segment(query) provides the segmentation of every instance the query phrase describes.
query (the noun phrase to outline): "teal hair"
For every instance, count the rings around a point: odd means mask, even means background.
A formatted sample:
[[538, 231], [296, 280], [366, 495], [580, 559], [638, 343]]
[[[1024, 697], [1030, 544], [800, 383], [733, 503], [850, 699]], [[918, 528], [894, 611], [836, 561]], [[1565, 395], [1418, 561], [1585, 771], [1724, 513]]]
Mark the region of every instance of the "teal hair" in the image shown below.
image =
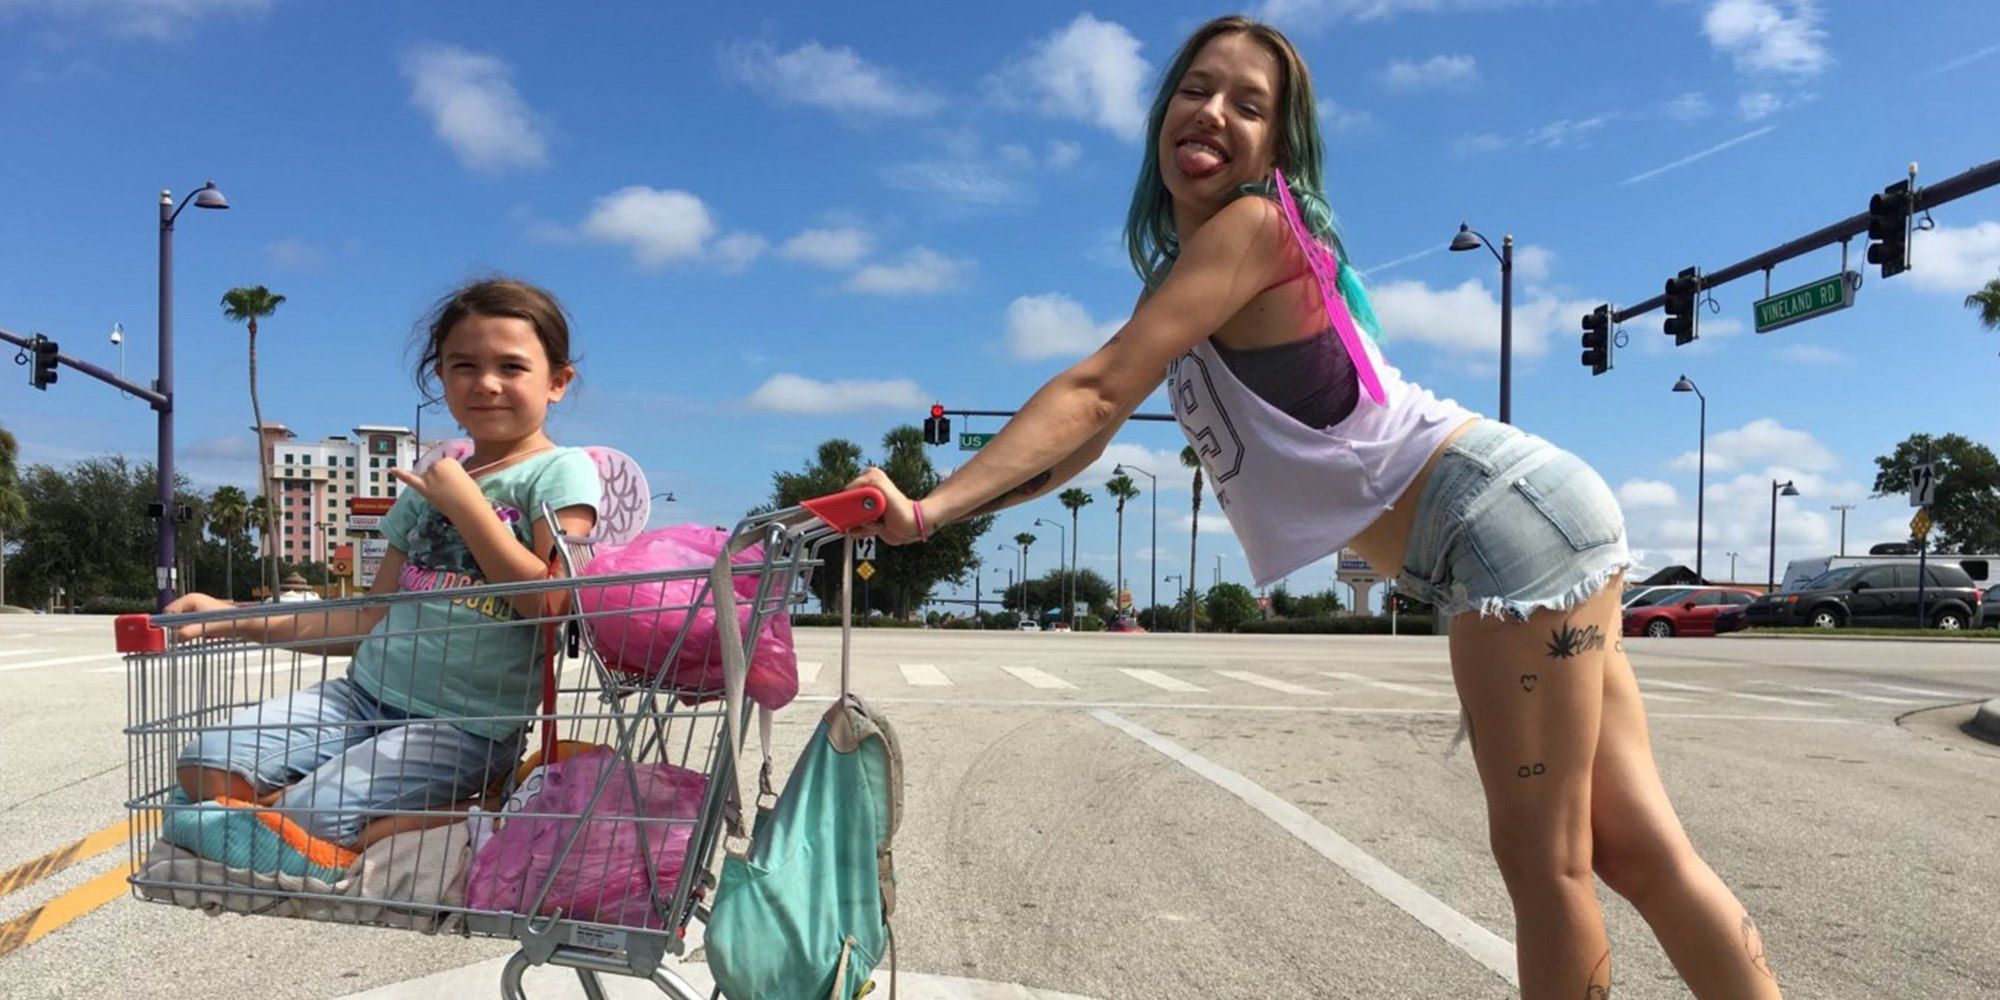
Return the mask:
[[[1379, 323], [1359, 274], [1354, 269], [1324, 192], [1322, 157], [1324, 147], [1309, 73], [1289, 40], [1277, 29], [1237, 14], [1210, 20], [1189, 37], [1164, 72], [1149, 113], [1142, 163], [1124, 229], [1128, 255], [1145, 288], [1154, 289], [1164, 280], [1180, 250], [1174, 223], [1171, 196], [1160, 179], [1159, 138], [1168, 104], [1196, 55], [1211, 39], [1224, 34], [1244, 31], [1271, 50], [1284, 73], [1281, 100], [1283, 110], [1276, 166], [1284, 171], [1289, 189], [1309, 232], [1339, 257], [1338, 291], [1358, 324], [1373, 341], [1380, 342]], [[1276, 197], [1271, 179], [1242, 187], [1238, 194]]]

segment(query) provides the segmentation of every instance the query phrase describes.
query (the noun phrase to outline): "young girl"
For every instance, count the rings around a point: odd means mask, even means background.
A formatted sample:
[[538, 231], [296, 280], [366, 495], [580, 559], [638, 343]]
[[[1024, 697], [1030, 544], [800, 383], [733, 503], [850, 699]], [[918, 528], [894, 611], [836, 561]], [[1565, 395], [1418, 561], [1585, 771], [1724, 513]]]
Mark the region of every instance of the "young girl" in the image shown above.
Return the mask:
[[[183, 790], [197, 802], [223, 797], [270, 806], [317, 838], [357, 849], [392, 833], [433, 825], [434, 817], [380, 814], [385, 810], [427, 810], [477, 797], [518, 762], [526, 716], [536, 712], [542, 678], [536, 663], [537, 628], [512, 622], [542, 614], [543, 593], [504, 600], [444, 599], [394, 602], [356, 611], [254, 617], [204, 631], [260, 642], [310, 643], [316, 651], [353, 652], [347, 675], [242, 711], [225, 727], [202, 732], [180, 754], [178, 777]], [[562, 399], [575, 376], [566, 315], [551, 294], [517, 280], [477, 281], [442, 300], [431, 315], [415, 375], [426, 396], [440, 382], [449, 411], [475, 444], [465, 463], [442, 457], [420, 475], [391, 469], [405, 488], [380, 526], [389, 547], [369, 593], [377, 595], [540, 579], [546, 574], [555, 539], [540, 515], [546, 503], [569, 536], [589, 535], [595, 523], [600, 487], [596, 466], [582, 450], [556, 447], [544, 430], [550, 406]], [[208, 595], [190, 594], [172, 603], [166, 611], [209, 611], [233, 606]], [[190, 626], [182, 637], [204, 634], [203, 626]]]
[[1376, 567], [1398, 567], [1401, 591], [1428, 599], [1451, 618], [1449, 653], [1488, 807], [1490, 844], [1514, 907], [1522, 996], [1565, 999], [1609, 995], [1609, 953], [1592, 871], [1641, 911], [1696, 997], [1775, 998], [1780, 994], [1751, 918], [1690, 844], [1657, 776], [1636, 679], [1622, 649], [1618, 582], [1629, 562], [1620, 510], [1600, 478], [1576, 457], [1501, 423], [1487, 421], [1402, 379], [1365, 340], [1357, 357], [1336, 336], [1307, 260], [1273, 197], [1273, 168], [1280, 169], [1312, 235], [1341, 255], [1337, 294], [1371, 336], [1375, 317], [1335, 235], [1321, 192], [1320, 137], [1308, 73], [1289, 41], [1273, 28], [1231, 16], [1198, 28], [1167, 70], [1150, 112], [1145, 158], [1126, 224], [1127, 247], [1145, 287], [1132, 319], [1096, 353], [1045, 384], [986, 448], [918, 503], [909, 501], [875, 468], [856, 481], [889, 494], [888, 517], [870, 531], [898, 544], [920, 540], [943, 525], [1042, 496], [1094, 462], [1123, 421], [1166, 379], [1174, 410], [1262, 585], [1349, 545]]

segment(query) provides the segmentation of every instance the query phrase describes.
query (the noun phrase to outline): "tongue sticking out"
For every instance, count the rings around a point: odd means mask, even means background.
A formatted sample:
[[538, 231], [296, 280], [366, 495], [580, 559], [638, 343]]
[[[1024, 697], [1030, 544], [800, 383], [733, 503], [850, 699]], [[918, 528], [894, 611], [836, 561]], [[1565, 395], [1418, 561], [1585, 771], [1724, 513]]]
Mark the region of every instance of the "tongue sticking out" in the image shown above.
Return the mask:
[[1184, 174], [1193, 178], [1204, 178], [1219, 172], [1224, 164], [1223, 158], [1210, 149], [1192, 145], [1180, 145], [1175, 150], [1177, 168]]

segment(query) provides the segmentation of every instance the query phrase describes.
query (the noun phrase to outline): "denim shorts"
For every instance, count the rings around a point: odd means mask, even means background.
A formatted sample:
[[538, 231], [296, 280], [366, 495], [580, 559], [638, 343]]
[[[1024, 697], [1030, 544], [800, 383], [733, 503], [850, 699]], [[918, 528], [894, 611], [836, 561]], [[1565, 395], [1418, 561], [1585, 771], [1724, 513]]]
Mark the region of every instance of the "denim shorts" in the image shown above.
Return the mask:
[[1480, 420], [1453, 441], [1438, 460], [1420, 496], [1397, 585], [1399, 592], [1432, 604], [1444, 617], [1471, 611], [1520, 620], [1541, 609], [1566, 610], [1586, 601], [1631, 564], [1623, 519], [1615, 497], [1598, 474], [1582, 460], [1540, 438], [1498, 421]]
[[481, 794], [502, 775], [509, 773], [520, 756], [521, 736], [498, 741], [470, 734], [449, 723], [405, 713], [381, 702], [344, 676], [242, 710], [224, 726], [204, 730], [181, 750], [178, 764], [231, 771], [252, 783], [259, 793], [285, 788], [274, 808], [317, 837], [344, 845], [353, 843], [364, 825], [387, 810], [421, 810], [443, 807]]

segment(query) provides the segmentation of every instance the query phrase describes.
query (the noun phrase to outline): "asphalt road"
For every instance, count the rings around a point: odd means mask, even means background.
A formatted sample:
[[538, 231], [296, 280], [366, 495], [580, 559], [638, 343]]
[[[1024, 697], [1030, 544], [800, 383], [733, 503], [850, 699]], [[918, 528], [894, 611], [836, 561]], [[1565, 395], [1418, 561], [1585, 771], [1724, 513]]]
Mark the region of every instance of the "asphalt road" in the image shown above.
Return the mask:
[[[1441, 756], [1457, 720], [1441, 638], [1111, 636], [882, 630], [857, 635], [854, 684], [897, 722], [908, 766], [897, 931], [901, 969], [1121, 1000], [1165, 997], [1510, 997], [1512, 915], [1486, 845], [1482, 802], [1469, 754]], [[1959, 730], [1977, 702], [2000, 692], [2000, 648], [1991, 645], [1731, 637], [1625, 641], [1640, 675], [1664, 780], [1698, 848], [1752, 910], [1788, 996], [1817, 998], [1972, 997], [2000, 988], [2000, 887], [1991, 859], [2000, 837], [2000, 750]], [[25, 919], [45, 934], [0, 956], [0, 997], [341, 997], [509, 953], [506, 943], [264, 918], [215, 918], [100, 891], [139, 847], [125, 844], [0, 892], [0, 952]], [[2, 616], [0, 633], [0, 874], [92, 837], [115, 840], [127, 793], [125, 673], [111, 651], [109, 619]], [[1641, 918], [1622, 900], [1602, 890], [1620, 998], [1687, 997]], [[837, 632], [801, 630], [801, 660], [821, 664], [798, 705], [779, 715], [779, 757], [787, 764], [837, 683]]]

